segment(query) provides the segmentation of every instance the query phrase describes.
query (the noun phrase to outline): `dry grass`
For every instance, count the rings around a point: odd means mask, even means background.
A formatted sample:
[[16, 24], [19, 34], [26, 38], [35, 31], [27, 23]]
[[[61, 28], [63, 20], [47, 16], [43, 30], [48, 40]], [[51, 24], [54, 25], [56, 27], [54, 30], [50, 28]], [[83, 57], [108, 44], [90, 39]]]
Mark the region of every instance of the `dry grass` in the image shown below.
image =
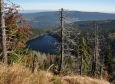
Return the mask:
[[50, 80], [50, 78], [53, 78], [50, 76], [53, 76], [49, 73], [47, 73], [43, 71], [35, 72], [36, 73], [31, 73], [31, 71], [29, 69], [19, 65], [15, 64], [12, 66], [8, 67], [8, 68], [2, 65], [0, 65], [0, 84], [52, 84]]
[[110, 83], [104, 80], [92, 79], [94, 78], [87, 77], [75, 76], [69, 77], [71, 76], [66, 76], [62, 78], [63, 82], [63, 84], [110, 84]]
[[0, 65], [0, 84], [110, 84], [107, 81], [94, 79], [88, 77], [74, 76], [65, 76], [61, 77], [52, 75], [52, 74], [45, 71], [40, 71], [32, 73], [31, 72], [29, 69], [17, 64], [15, 64], [12, 66], [6, 67], [1, 64]]

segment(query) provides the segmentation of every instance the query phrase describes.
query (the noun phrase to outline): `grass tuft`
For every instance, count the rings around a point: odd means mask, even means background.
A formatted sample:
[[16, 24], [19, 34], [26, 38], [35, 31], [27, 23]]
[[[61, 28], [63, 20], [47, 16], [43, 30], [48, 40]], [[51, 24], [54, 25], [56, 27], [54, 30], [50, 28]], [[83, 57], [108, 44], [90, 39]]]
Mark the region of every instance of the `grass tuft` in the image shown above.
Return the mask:
[[51, 73], [44, 71], [37, 71], [33, 73], [30, 72], [32, 71], [28, 69], [30, 68], [27, 68], [18, 64], [14, 64], [11, 66], [9, 66], [7, 67], [2, 64], [0, 64], [0, 84], [110, 84], [110, 83], [104, 80], [100, 80], [91, 78], [89, 77], [73, 76], [56, 76]]

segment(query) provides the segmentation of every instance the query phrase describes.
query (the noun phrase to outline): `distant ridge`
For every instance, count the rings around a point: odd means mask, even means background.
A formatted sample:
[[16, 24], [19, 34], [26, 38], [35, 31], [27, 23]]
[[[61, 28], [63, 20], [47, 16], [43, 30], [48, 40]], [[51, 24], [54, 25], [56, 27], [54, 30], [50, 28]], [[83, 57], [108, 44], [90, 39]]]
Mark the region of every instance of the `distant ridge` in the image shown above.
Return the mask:
[[[47, 12], [60, 11], [58, 10], [19, 10], [19, 13], [30, 13], [43, 12]], [[111, 13], [113, 12], [97, 12], [85, 11], [72, 10], [67, 10], [69, 11], [73, 11], [82, 12], [95, 13], [102, 13], [111, 14], [115, 14], [115, 12]]]
[[[31, 11], [26, 11], [26, 9], [24, 14], [24, 12], [22, 13], [21, 13], [23, 17], [27, 19], [30, 24], [34, 27], [39, 28], [46, 28], [58, 26], [60, 18], [59, 11], [55, 11], [51, 10], [47, 11], [43, 10], [45, 11], [41, 10], [34, 10], [30, 12], [32, 13], [27, 13]], [[67, 11], [64, 13], [66, 18], [70, 17], [69, 18], [69, 19], [65, 21], [71, 21], [72, 18], [74, 20], [71, 22], [83, 21], [87, 21], [102, 20], [115, 20], [115, 14], [109, 13], [104, 13], [94, 12], [90, 12], [74, 11]]]
[[57, 11], [55, 10], [19, 10], [19, 13], [33, 13], [44, 12], [48, 12]]

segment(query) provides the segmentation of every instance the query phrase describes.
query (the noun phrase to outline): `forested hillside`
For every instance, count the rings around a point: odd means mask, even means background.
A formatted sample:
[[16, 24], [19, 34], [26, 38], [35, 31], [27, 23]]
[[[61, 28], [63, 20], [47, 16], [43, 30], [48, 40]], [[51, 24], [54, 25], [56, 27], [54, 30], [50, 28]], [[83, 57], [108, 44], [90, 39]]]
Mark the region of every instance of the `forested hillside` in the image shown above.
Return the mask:
[[[28, 20], [30, 24], [34, 27], [40, 28], [44, 28], [48, 27], [46, 28], [58, 26], [59, 24], [59, 18], [60, 20], [59, 16], [59, 12], [57, 11], [52, 11], [54, 12], [47, 11], [49, 12], [43, 12], [29, 13], [22, 13], [22, 16]], [[65, 17], [70, 18], [67, 20], [69, 20], [73, 19], [74, 23], [76, 21], [85, 21], [92, 20], [90, 21], [97, 20], [104, 20], [113, 19], [115, 18], [115, 14], [104, 13], [92, 12], [87, 12], [73, 11], [66, 11], [65, 13]]]

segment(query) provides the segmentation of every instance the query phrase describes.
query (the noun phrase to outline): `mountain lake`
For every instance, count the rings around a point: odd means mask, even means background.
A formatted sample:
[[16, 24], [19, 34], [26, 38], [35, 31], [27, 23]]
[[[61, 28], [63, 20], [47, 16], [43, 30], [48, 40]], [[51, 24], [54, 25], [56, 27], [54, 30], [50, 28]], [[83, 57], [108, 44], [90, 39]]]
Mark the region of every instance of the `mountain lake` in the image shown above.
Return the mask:
[[56, 48], [55, 43], [59, 43], [58, 40], [55, 40], [57, 39], [48, 34], [46, 34], [44, 35], [39, 37], [31, 40], [27, 41], [26, 46], [27, 46], [31, 49], [37, 51], [39, 51], [45, 53], [55, 54], [56, 52]]

